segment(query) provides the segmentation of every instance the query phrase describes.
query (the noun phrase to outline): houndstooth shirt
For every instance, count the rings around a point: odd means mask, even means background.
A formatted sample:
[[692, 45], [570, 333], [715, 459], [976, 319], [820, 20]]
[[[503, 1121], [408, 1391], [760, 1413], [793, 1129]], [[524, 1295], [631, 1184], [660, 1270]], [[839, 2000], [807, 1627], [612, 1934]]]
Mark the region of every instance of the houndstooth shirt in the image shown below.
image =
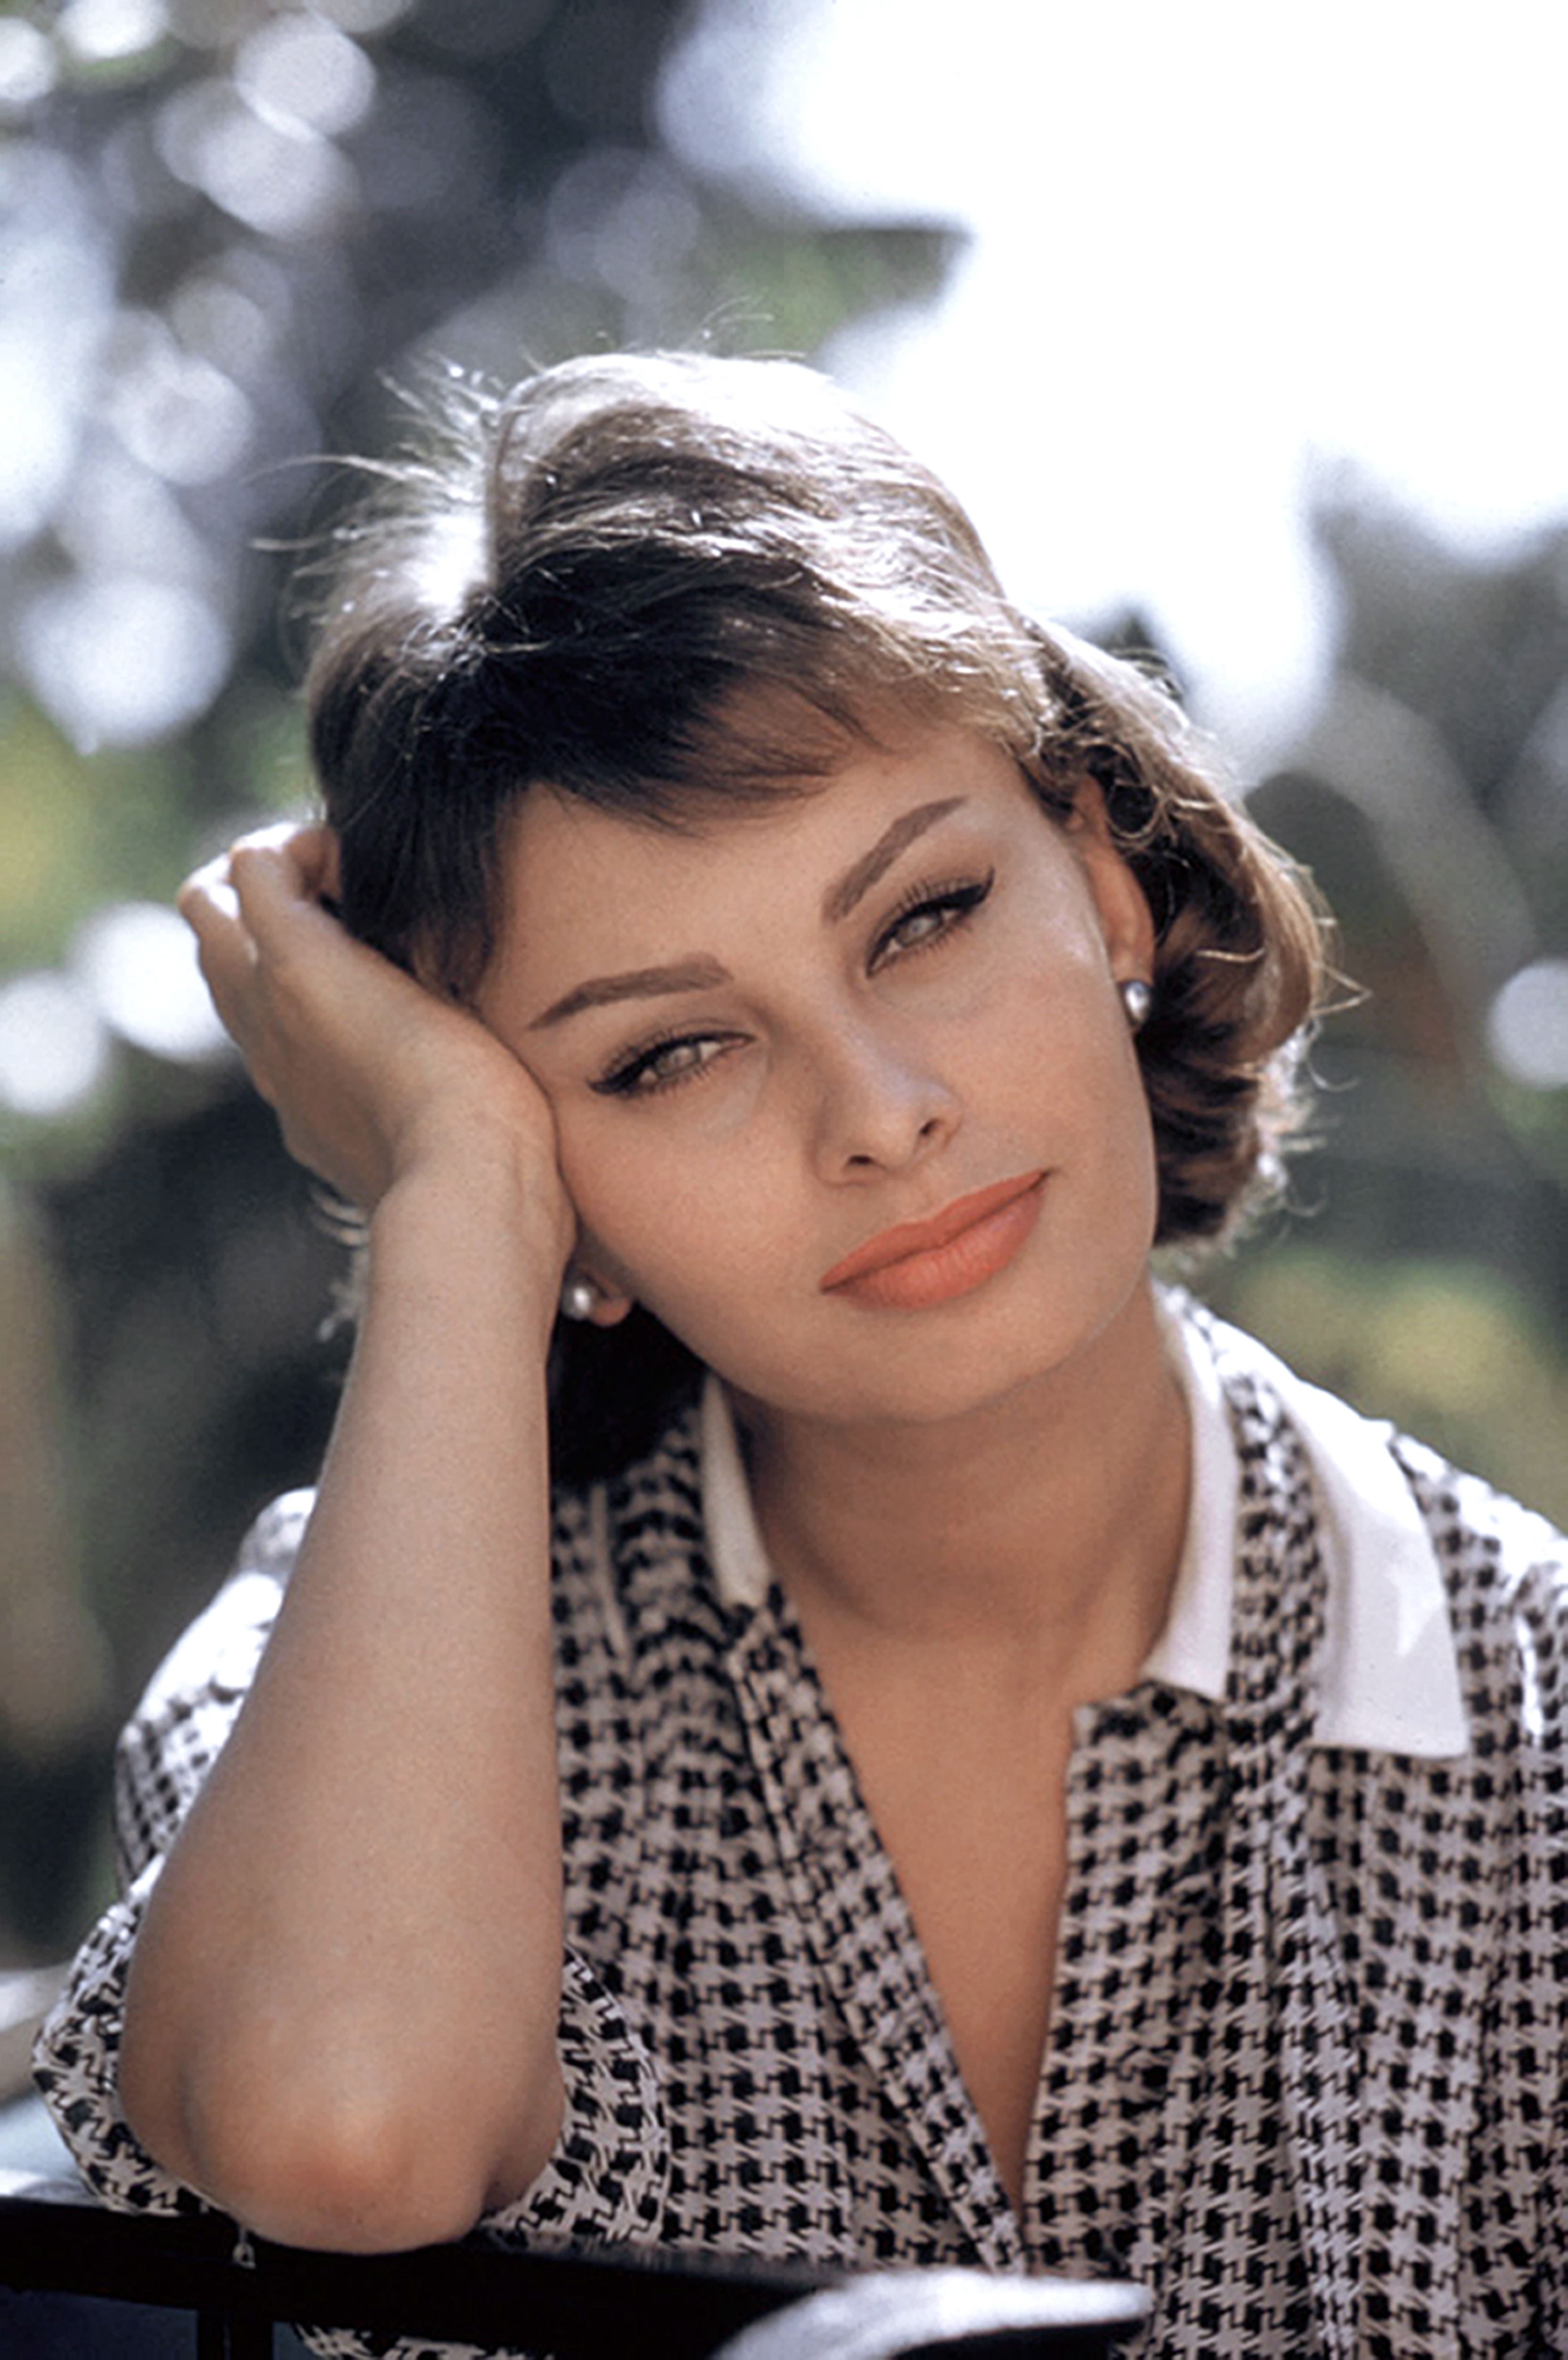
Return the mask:
[[[1334, 1404], [1315, 1415], [1305, 1393], [1249, 1340], [1188, 1310], [1188, 1352], [1211, 1372], [1234, 1448], [1235, 1539], [1214, 1695], [1157, 1657], [1129, 1694], [1080, 1712], [1069, 1779], [1069, 1864], [1053, 2006], [1019, 2215], [1009, 2207], [965, 2087], [911, 1920], [788, 1601], [771, 1582], [717, 1579], [698, 1413], [615, 1483], [558, 1502], [555, 1588], [570, 1954], [561, 2029], [569, 2115], [555, 2156], [526, 2199], [488, 2223], [502, 2238], [537, 2232], [864, 2263], [900, 2260], [1131, 2276], [1154, 2292], [1146, 2360], [1206, 2355], [1568, 2355], [1568, 1572], [1561, 1542], [1537, 1519]], [[122, 1744], [117, 1814], [127, 1893], [90, 1939], [39, 2050], [39, 2080], [89, 2180], [108, 2202], [154, 2210], [197, 2203], [140, 2151], [117, 2111], [114, 2070], [125, 1964], [145, 1889], [245, 1696], [309, 1508], [299, 1495], [268, 1512], [229, 1585], [162, 1671]], [[1347, 1609], [1329, 1577], [1345, 1460], [1359, 1453], [1388, 1494], [1388, 1560], [1413, 1547], [1447, 1612], [1411, 1631], [1408, 1590]], [[1367, 1721], [1398, 1730], [1402, 1699], [1356, 1681], [1367, 1650], [1437, 1688], [1439, 1734], [1372, 1743]], [[324, 2351], [387, 2349], [334, 2334]]]

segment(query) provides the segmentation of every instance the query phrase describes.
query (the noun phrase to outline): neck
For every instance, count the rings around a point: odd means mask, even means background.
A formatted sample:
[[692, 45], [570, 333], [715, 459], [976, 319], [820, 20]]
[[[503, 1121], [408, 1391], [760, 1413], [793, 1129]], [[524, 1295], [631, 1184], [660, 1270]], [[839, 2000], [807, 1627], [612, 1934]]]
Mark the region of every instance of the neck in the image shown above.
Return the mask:
[[1134, 1679], [1163, 1623], [1187, 1524], [1190, 1449], [1184, 1398], [1164, 1349], [1151, 1290], [1144, 1284], [1107, 1328], [1063, 1365], [995, 1403], [937, 1426], [849, 1428], [777, 1419], [747, 1404], [742, 1413], [758, 1519], [773, 1566], [813, 1636], [837, 1649], [874, 1647], [889, 1666], [895, 1658], [956, 1667], [955, 1650], [983, 1655], [1006, 1651], [1032, 1683], [1047, 1677], [1071, 1702], [1115, 1693]]

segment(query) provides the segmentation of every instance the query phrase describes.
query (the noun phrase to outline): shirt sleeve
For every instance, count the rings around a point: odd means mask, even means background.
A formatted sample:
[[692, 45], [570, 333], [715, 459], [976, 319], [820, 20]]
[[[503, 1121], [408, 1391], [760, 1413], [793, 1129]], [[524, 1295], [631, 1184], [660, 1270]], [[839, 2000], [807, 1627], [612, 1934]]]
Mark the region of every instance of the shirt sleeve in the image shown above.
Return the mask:
[[649, 2245], [661, 2235], [670, 2168], [668, 2132], [651, 2061], [614, 2000], [582, 1957], [568, 1953], [558, 2040], [567, 2103], [562, 2131], [543, 2172], [517, 2202], [485, 2218], [485, 2228], [500, 2241], [525, 2242], [529, 2234], [543, 2233], [583, 2242]]
[[232, 1578], [165, 1659], [119, 1742], [114, 1772], [114, 1854], [122, 1893], [82, 1944], [62, 1994], [42, 2029], [34, 2058], [35, 2079], [85, 2181], [101, 2201], [114, 2209], [151, 2213], [197, 2213], [212, 2209], [147, 2154], [125, 2123], [118, 2101], [118, 2065], [129, 1964], [145, 1906], [172, 1840], [234, 1726], [266, 1644], [310, 1507], [310, 1494], [295, 1493], [273, 1504], [249, 1534]]
[[1542, 2351], [1568, 2351], [1568, 1977], [1563, 1969], [1568, 1949], [1568, 1543], [1530, 1517], [1530, 1555], [1527, 1571], [1514, 1592], [1513, 1606], [1524, 1675], [1522, 1714], [1530, 1770], [1526, 1789], [1531, 1808], [1525, 1851], [1528, 1890], [1514, 1896], [1529, 1938], [1526, 1962], [1508, 2012], [1518, 2046], [1520, 2094], [1515, 2136], [1540, 2225], [1537, 2261]]
[[[38, 2085], [89, 2188], [113, 2209], [150, 2213], [201, 2213], [212, 2209], [147, 2155], [125, 2123], [118, 2101], [118, 2065], [129, 1964], [144, 1907], [172, 1840], [234, 1726], [263, 1651], [310, 1513], [310, 1494], [296, 1492], [273, 1504], [248, 1535], [234, 1575], [163, 1664], [119, 1743], [115, 1771], [115, 1840], [122, 1894], [82, 1944], [65, 1990], [40, 2034], [34, 2064]], [[648, 2242], [659, 2234], [669, 2169], [668, 2141], [650, 2060], [616, 2004], [583, 1959], [568, 1954], [558, 2038], [568, 2098], [562, 2133], [544, 2170], [523, 2197], [486, 2219], [484, 2227], [504, 2240], [522, 2242], [531, 2231], [598, 2242]]]

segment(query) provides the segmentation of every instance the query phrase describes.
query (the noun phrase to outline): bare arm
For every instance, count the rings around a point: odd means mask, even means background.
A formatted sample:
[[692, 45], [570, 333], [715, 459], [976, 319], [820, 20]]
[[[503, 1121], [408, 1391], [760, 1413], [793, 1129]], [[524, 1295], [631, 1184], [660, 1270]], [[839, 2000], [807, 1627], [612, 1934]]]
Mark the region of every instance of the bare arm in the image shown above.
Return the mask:
[[315, 1514], [252, 1695], [164, 1870], [137, 1946], [127, 2002], [121, 2095], [131, 2125], [161, 2162], [263, 2233], [289, 2242], [370, 2249], [457, 2234], [537, 2175], [560, 2127], [561, 2093], [554, 2049], [562, 1943], [549, 1601], [544, 1360], [572, 1219], [557, 1175], [548, 1108], [525, 1074], [471, 1017], [439, 1002], [342, 933], [316, 899], [330, 877], [331, 840], [314, 833], [236, 854], [232, 876], [195, 880], [184, 897], [218, 1003], [300, 1157], [373, 1208], [368, 1303]]

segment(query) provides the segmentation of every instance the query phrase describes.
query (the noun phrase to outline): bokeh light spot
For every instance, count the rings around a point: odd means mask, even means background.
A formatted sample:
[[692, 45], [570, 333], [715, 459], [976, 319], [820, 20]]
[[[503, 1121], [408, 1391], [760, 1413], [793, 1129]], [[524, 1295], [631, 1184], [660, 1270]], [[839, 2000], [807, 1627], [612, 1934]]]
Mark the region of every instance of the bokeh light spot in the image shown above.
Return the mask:
[[121, 1038], [153, 1055], [180, 1063], [202, 1062], [223, 1053], [229, 1044], [200, 973], [194, 937], [172, 907], [148, 902], [121, 902], [95, 913], [82, 929], [73, 946], [72, 967], [103, 1022]]
[[561, 174], [550, 194], [547, 214], [552, 256], [565, 275], [585, 280], [597, 279], [629, 300], [680, 265], [694, 245], [702, 224], [698, 208], [683, 180], [663, 162], [627, 148], [593, 148]]
[[23, 665], [38, 701], [82, 750], [151, 742], [190, 724], [204, 710], [225, 679], [231, 654], [230, 632], [213, 608], [195, 591], [178, 585], [124, 574], [77, 580], [45, 594], [28, 606], [17, 627]]
[[160, 109], [155, 131], [158, 149], [169, 169], [236, 219], [266, 235], [289, 238], [324, 232], [350, 208], [358, 189], [352, 167], [332, 144], [301, 124], [263, 119], [230, 85], [213, 79], [177, 92]]
[[60, 1119], [84, 1106], [106, 1076], [109, 1051], [106, 1032], [90, 1000], [72, 978], [43, 970], [20, 974], [0, 987], [0, 1106], [12, 1114], [40, 1121]]
[[235, 82], [261, 116], [331, 137], [355, 127], [368, 112], [375, 96], [377, 74], [365, 52], [340, 29], [309, 17], [282, 16], [259, 28], [244, 42], [235, 63]]
[[71, 0], [59, 18], [59, 37], [72, 55], [86, 63], [105, 64], [136, 57], [154, 47], [169, 28], [168, 17], [160, 0]]
[[1488, 1044], [1495, 1062], [1510, 1078], [1540, 1090], [1568, 1087], [1568, 959], [1552, 958], [1538, 961], [1519, 971], [1494, 999], [1487, 1021]]
[[126, 448], [141, 464], [171, 483], [189, 486], [209, 483], [233, 472], [243, 463], [250, 442], [253, 421], [250, 403], [230, 377], [205, 357], [182, 351], [160, 321], [150, 315], [131, 315], [116, 326], [106, 353], [104, 369], [110, 415]]
[[0, 327], [0, 415], [5, 419], [5, 448], [0, 453], [0, 545], [26, 541], [46, 521], [68, 478], [77, 442], [77, 420], [68, 404], [51, 397], [52, 387], [40, 370], [38, 343], [29, 337]]
[[0, 115], [20, 115], [47, 96], [56, 80], [56, 59], [52, 45], [39, 28], [14, 16], [0, 22]]

